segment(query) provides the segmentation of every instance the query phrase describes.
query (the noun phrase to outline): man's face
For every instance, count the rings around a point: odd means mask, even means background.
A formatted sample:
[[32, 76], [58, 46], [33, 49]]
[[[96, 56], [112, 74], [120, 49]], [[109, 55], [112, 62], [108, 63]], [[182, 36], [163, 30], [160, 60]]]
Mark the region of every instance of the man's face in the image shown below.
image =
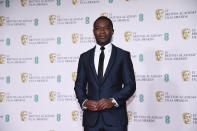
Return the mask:
[[102, 19], [98, 19], [100, 20], [97, 20], [94, 26], [93, 32], [97, 43], [98, 44], [101, 46], [104, 46], [108, 44], [109, 43], [110, 43], [112, 36], [114, 32], [114, 31], [108, 20]]

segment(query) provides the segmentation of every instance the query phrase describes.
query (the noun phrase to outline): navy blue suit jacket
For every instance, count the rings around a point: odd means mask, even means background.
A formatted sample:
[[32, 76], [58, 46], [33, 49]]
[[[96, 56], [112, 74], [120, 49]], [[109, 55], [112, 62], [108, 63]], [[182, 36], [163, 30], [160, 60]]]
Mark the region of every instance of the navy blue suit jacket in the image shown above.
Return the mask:
[[99, 100], [103, 98], [114, 98], [117, 102], [119, 106], [115, 108], [115, 106], [110, 109], [108, 109], [101, 111], [91, 111], [87, 109], [83, 111], [83, 126], [94, 126], [99, 116], [102, 115], [105, 124], [111, 126], [118, 126], [127, 125], [128, 123], [126, 104], [126, 100], [133, 95], [136, 89], [136, 85], [134, 72], [132, 62], [130, 57], [130, 53], [119, 48], [113, 45], [112, 46], [112, 51], [109, 62], [103, 77], [102, 82], [99, 82], [98, 78], [94, 64], [94, 57], [95, 47], [80, 55], [78, 66], [77, 77], [75, 84], [75, 90], [76, 96], [81, 107], [83, 102], [87, 99], [90, 100]]

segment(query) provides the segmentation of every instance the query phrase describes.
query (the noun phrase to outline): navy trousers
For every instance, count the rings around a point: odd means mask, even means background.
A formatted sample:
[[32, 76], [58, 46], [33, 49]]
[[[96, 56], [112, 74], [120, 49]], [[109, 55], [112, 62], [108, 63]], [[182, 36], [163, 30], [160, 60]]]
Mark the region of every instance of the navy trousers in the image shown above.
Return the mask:
[[97, 122], [95, 127], [89, 127], [85, 126], [84, 129], [84, 131], [127, 131], [127, 126], [108, 126], [104, 123], [102, 115], [100, 113], [99, 118], [99, 120]]

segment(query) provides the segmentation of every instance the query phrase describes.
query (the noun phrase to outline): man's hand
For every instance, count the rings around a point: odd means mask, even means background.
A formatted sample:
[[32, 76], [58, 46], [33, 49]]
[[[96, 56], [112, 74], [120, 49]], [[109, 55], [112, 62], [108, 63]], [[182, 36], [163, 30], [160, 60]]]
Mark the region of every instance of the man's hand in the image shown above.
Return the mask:
[[112, 108], [114, 105], [114, 103], [112, 103], [112, 99], [103, 99], [105, 98], [102, 99], [98, 101], [98, 105], [96, 106], [98, 106], [98, 110], [103, 110]]
[[84, 106], [88, 108], [89, 110], [94, 111], [98, 111], [98, 102], [94, 100], [87, 100], [84, 104]]

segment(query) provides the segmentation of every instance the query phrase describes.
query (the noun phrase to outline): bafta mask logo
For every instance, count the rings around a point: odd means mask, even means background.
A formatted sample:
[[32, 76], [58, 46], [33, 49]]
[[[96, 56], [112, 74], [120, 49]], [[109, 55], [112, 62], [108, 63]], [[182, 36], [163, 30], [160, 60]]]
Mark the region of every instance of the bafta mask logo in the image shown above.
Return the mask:
[[26, 44], [28, 40], [28, 36], [26, 35], [22, 35], [21, 37], [21, 41], [22, 45], [26, 45]]
[[50, 63], [55, 63], [56, 59], [56, 54], [52, 53], [49, 55]]
[[191, 31], [189, 30], [191, 29], [185, 28], [182, 30], [182, 38], [186, 40], [189, 36]]
[[78, 0], [72, 0], [72, 4], [75, 5], [78, 3]]
[[161, 20], [162, 19], [164, 14], [164, 10], [163, 9], [159, 9], [155, 11], [156, 18], [157, 20]]
[[72, 33], [72, 41], [75, 45], [77, 43], [79, 36], [79, 34], [78, 33], [74, 33], [73, 35]]
[[27, 4], [27, 0], [21, 0], [21, 6], [23, 7]]
[[28, 111], [21, 111], [20, 116], [21, 117], [21, 121], [23, 121], [27, 120], [28, 113], [26, 112]]
[[156, 95], [156, 98], [158, 102], [162, 102], [164, 99], [164, 92], [162, 91], [157, 91], [155, 95]]
[[5, 23], [5, 17], [4, 16], [0, 16], [0, 26], [3, 26]]
[[126, 0], [124, 1], [129, 2], [131, 0]]
[[190, 124], [191, 122], [192, 114], [188, 113], [183, 113], [183, 119], [185, 124]]
[[124, 37], [126, 42], [129, 42], [131, 40], [132, 34], [130, 31], [128, 31], [124, 33]]
[[72, 119], [73, 121], [77, 121], [79, 117], [79, 111], [74, 110], [73, 112], [72, 110]]
[[54, 25], [56, 21], [56, 16], [54, 15], [50, 15], [49, 18], [50, 25]]
[[26, 83], [28, 79], [28, 73], [22, 73], [21, 75], [21, 79], [22, 83]]
[[49, 97], [50, 101], [54, 102], [56, 97], [56, 92], [55, 91], [51, 91], [50, 93], [49, 91]]
[[72, 72], [72, 79], [75, 83], [77, 76], [77, 72]]
[[0, 64], [4, 64], [5, 62], [5, 57], [6, 59], [5, 55], [1, 54], [0, 55]]
[[127, 111], [128, 121], [132, 121], [133, 113], [131, 111]]
[[103, 14], [102, 12], [100, 16], [103, 16], [108, 17], [108, 13], [104, 12]]
[[164, 51], [160, 50], [156, 50], [158, 51], [155, 51], [156, 60], [159, 61], [161, 61], [163, 57], [164, 53]]
[[5, 95], [5, 93], [4, 92], [0, 92], [0, 102], [3, 102]]
[[190, 80], [191, 72], [189, 70], [186, 70], [182, 71], [182, 77], [184, 81], [189, 81]]

